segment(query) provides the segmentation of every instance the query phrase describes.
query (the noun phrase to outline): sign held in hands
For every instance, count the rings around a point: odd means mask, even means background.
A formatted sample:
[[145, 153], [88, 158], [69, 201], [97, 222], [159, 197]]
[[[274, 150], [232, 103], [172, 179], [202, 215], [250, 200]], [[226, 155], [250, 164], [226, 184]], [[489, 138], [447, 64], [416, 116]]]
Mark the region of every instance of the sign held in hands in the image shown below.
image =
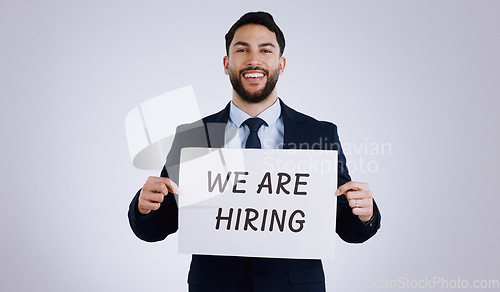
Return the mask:
[[183, 148], [181, 154], [181, 162], [179, 186], [183, 191], [179, 199], [179, 252], [185, 253], [284, 258], [333, 258], [335, 237], [337, 172], [337, 151], [311, 150], [278, 150], [194, 148]]

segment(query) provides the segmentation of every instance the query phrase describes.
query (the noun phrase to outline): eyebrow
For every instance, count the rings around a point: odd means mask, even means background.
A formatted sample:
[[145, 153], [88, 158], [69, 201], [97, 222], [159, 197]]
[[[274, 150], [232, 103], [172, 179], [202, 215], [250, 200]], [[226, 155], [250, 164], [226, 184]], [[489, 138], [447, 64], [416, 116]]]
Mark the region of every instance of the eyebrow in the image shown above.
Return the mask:
[[[249, 47], [250, 45], [249, 43], [240, 41], [238, 42], [237, 42], [232, 46], [234, 47], [238, 45], [246, 46]], [[258, 45], [260, 46], [258, 47], [266, 47], [270, 46], [271, 47], [276, 48], [274, 44], [270, 43], [262, 43]]]

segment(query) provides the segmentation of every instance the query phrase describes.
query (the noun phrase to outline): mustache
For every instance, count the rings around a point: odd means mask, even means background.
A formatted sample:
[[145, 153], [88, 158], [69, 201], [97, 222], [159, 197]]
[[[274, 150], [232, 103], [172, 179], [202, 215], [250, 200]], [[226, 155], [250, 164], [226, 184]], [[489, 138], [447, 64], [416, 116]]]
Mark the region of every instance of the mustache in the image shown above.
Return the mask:
[[249, 71], [256, 70], [262, 71], [267, 75], [269, 75], [269, 71], [265, 69], [258, 67], [249, 67], [245, 68], [239, 71], [239, 74], [242, 75], [245, 71]]

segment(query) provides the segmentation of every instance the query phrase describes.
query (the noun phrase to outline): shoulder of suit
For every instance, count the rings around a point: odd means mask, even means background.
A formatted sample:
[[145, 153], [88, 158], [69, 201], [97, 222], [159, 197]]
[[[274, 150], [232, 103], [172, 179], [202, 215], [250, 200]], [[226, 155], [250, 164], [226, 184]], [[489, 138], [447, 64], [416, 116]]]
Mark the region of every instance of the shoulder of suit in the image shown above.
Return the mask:
[[315, 118], [306, 114], [299, 112], [292, 108], [288, 107], [287, 108], [287, 109], [292, 116], [296, 116], [293, 118], [299, 121], [314, 125], [316, 127], [332, 127], [332, 125], [335, 129], [337, 126], [333, 123], [328, 121], [324, 121], [318, 120]]
[[229, 116], [230, 101], [226, 106], [225, 108], [218, 112], [205, 117], [201, 120], [205, 123], [227, 123]]
[[[185, 132], [189, 130], [201, 129], [205, 129], [205, 124], [218, 124], [227, 122], [227, 118], [224, 117], [227, 115], [228, 108], [227, 107], [222, 110], [218, 112], [205, 117], [200, 120], [195, 121], [195, 122], [183, 124], [177, 126], [177, 132]], [[223, 121], [226, 120], [225, 122]]]

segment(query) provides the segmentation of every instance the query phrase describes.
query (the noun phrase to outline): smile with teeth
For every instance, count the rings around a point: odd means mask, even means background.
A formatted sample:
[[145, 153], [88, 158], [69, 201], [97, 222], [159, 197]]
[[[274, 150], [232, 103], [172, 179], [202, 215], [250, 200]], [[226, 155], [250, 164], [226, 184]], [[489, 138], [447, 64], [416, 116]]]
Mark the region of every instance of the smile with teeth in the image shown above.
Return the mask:
[[246, 78], [260, 78], [264, 77], [264, 74], [262, 73], [245, 73], [244, 76]]

